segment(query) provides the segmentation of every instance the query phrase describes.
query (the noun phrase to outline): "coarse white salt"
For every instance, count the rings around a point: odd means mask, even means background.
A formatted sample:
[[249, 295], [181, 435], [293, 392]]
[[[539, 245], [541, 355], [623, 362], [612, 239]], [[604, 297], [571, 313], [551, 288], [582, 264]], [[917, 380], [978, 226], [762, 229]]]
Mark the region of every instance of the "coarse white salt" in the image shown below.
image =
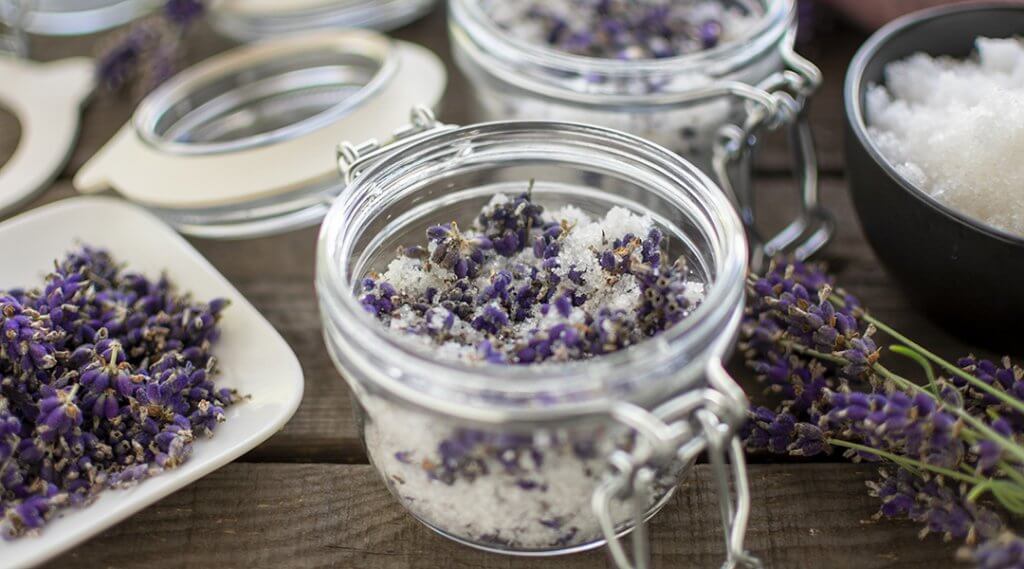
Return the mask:
[[966, 60], [918, 54], [888, 65], [885, 70], [885, 85], [872, 86], [867, 93], [867, 120], [870, 134], [881, 152], [903, 177], [941, 202], [964, 214], [994, 227], [1024, 236], [1024, 72], [1024, 39], [977, 39], [977, 54]]

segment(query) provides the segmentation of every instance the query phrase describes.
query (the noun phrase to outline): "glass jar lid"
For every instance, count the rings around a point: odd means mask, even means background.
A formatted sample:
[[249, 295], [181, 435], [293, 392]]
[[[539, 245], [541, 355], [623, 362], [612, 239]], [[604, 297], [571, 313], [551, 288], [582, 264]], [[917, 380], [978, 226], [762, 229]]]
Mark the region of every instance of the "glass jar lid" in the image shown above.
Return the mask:
[[132, 119], [136, 132], [145, 142], [165, 152], [184, 154], [205, 154], [236, 151], [288, 140], [330, 124], [353, 111], [366, 99], [375, 95], [392, 77], [398, 66], [397, 58], [382, 44], [361, 46], [351, 44], [339, 49], [316, 49], [286, 51], [271, 58], [249, 58], [234, 65], [216, 68], [201, 66], [179, 76], [157, 89], [140, 104]]
[[217, 0], [211, 7], [213, 25], [222, 33], [243, 41], [251, 41], [323, 28], [369, 28], [381, 30], [390, 30], [405, 24], [423, 15], [433, 7], [435, 0]]
[[112, 188], [132, 200], [149, 207], [183, 232], [210, 237], [244, 237], [273, 233], [318, 223], [330, 199], [340, 191], [331, 150], [342, 139], [383, 137], [405, 121], [409, 105], [434, 106], [439, 102], [445, 83], [444, 67], [434, 53], [413, 44], [394, 41], [371, 31], [348, 30], [285, 38], [238, 48], [206, 60], [170, 79], [143, 100], [129, 123], [74, 177], [77, 189], [87, 193]]

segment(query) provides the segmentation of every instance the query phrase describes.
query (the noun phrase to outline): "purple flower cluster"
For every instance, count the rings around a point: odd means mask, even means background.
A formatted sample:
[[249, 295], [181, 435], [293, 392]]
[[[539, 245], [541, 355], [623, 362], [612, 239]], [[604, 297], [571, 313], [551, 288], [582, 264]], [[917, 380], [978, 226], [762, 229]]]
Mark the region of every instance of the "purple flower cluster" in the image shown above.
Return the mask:
[[146, 94], [175, 74], [178, 68], [183, 37], [187, 30], [206, 13], [204, 0], [167, 0], [161, 13], [142, 19], [124, 31], [113, 35], [109, 40], [101, 44], [97, 60], [97, 74], [104, 86], [114, 92], [130, 85], [134, 86], [135, 94], [140, 97]]
[[226, 304], [222, 299], [200, 304], [176, 293], [166, 277], [153, 281], [137, 273], [122, 271], [106, 252], [85, 247], [58, 262], [41, 289], [0, 292], [0, 531], [9, 538], [40, 528], [59, 508], [87, 503], [102, 489], [134, 483], [162, 470], [174, 468], [188, 458], [194, 438], [212, 433], [236, 395], [229, 390], [216, 388], [212, 379], [217, 367], [210, 346], [218, 337], [217, 321]]
[[955, 468], [964, 461], [966, 450], [955, 431], [958, 427], [956, 417], [949, 412], [942, 410], [931, 396], [919, 393], [912, 396], [897, 390], [888, 394], [852, 391], [848, 393], [831, 393], [829, 400], [831, 408], [821, 421], [820, 425], [832, 431], [829, 435], [847, 440], [860, 441], [871, 447], [898, 453], [932, 465], [948, 468]]
[[[882, 500], [880, 514], [887, 517], [906, 517], [923, 524], [922, 535], [937, 534], [948, 540], [957, 540], [972, 543], [999, 535], [1003, 523], [993, 511], [967, 499], [960, 486], [947, 484], [934, 477], [916, 475], [909, 470], [886, 467], [881, 467], [879, 480], [868, 483], [870, 494]], [[994, 566], [1002, 569], [1017, 566], [1003, 564]]]
[[720, 2], [675, 2], [663, 0], [638, 1], [634, 0], [570, 0], [562, 2], [529, 2], [523, 18], [543, 29], [543, 40], [549, 45], [564, 52], [585, 56], [629, 60], [667, 58], [714, 48], [723, 42], [726, 10]]
[[[477, 218], [472, 232], [462, 232], [454, 222], [427, 228], [427, 246], [404, 247], [398, 256], [416, 260], [423, 273], [439, 277], [440, 284], [416, 293], [400, 290], [374, 273], [364, 278], [359, 292], [362, 306], [385, 324], [412, 318], [422, 324], [403, 329], [439, 344], [453, 342], [474, 346], [479, 360], [491, 363], [516, 364], [580, 360], [620, 350], [657, 334], [681, 321], [694, 309], [687, 293], [688, 269], [683, 259], [664, 265], [662, 232], [654, 227], [643, 238], [629, 233], [605, 240], [606, 249], [592, 253], [599, 274], [585, 273], [561, 257], [563, 242], [575, 228], [569, 222], [546, 219], [543, 207], [533, 202], [530, 191], [485, 208]], [[600, 306], [587, 310], [583, 308], [590, 297], [584, 285], [612, 286], [623, 278], [635, 279], [639, 296], [633, 310]]]
[[[832, 453], [837, 446], [845, 449], [845, 455], [853, 460], [886, 461], [879, 481], [870, 484], [872, 494], [882, 500], [879, 516], [910, 518], [925, 525], [924, 534], [933, 533], [965, 542], [964, 557], [983, 568], [1024, 568], [1022, 540], [1009, 533], [994, 508], [969, 496], [972, 486], [964, 481], [976, 472], [980, 481], [998, 479], [1008, 454], [996, 440], [973, 431], [957, 413], [967, 412], [981, 425], [1008, 440], [1021, 440], [1024, 417], [1014, 406], [954, 374], [949, 379], [938, 377], [929, 390], [908, 387], [907, 380], [880, 366], [881, 351], [873, 340], [875, 333], [857, 299], [833, 289], [833, 281], [819, 265], [774, 263], [765, 276], [749, 281], [749, 307], [743, 327], [743, 347], [748, 363], [770, 392], [783, 399], [776, 409], [754, 408], [744, 434], [747, 450], [806, 457]], [[956, 366], [1008, 397], [1024, 402], [1024, 371], [1006, 359], [999, 364], [969, 356], [958, 361]]]

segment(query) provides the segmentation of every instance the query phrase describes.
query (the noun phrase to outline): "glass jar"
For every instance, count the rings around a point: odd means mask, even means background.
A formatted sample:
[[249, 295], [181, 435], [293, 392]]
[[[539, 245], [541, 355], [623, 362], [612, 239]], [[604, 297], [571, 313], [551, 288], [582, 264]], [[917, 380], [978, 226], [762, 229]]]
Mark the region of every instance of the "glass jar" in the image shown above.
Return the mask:
[[[731, 560], [751, 561], [741, 543], [748, 504], [742, 453], [734, 433], [744, 420], [745, 397], [720, 364], [733, 345], [743, 310], [747, 249], [741, 222], [726, 198], [701, 171], [670, 151], [634, 136], [601, 127], [567, 123], [512, 121], [457, 127], [439, 124], [421, 108], [410, 125], [387, 144], [342, 145], [339, 160], [348, 185], [329, 211], [321, 230], [317, 258], [317, 283], [326, 343], [336, 366], [356, 396], [358, 422], [368, 455], [391, 491], [414, 516], [440, 534], [476, 548], [518, 555], [551, 555], [595, 548], [607, 542], [620, 567], [634, 567], [618, 536], [635, 528], [633, 555], [642, 560], [646, 552], [643, 522], [664, 504], [698, 454], [708, 450], [722, 486], [723, 507], [732, 512], [725, 455], [729, 454], [737, 489], [737, 515], [727, 518]], [[681, 323], [634, 347], [584, 362], [527, 366], [471, 365], [445, 359], [381, 325], [361, 306], [356, 290], [367, 271], [384, 269], [398, 247], [418, 241], [430, 225], [455, 221], [468, 224], [494, 194], [520, 191], [527, 179], [534, 180], [532, 199], [550, 209], [572, 204], [591, 215], [602, 215], [614, 205], [650, 215], [668, 238], [670, 259], [682, 255], [707, 290], [705, 300]]]
[[[705, 51], [660, 59], [624, 60], [579, 56], [520, 39], [497, 24], [489, 14], [499, 0], [449, 0], [449, 25], [455, 60], [471, 84], [470, 106], [475, 120], [524, 119], [552, 119], [602, 125], [636, 134], [672, 149], [715, 177], [738, 209], [746, 225], [756, 260], [782, 251], [804, 258], [826, 245], [832, 233], [831, 219], [818, 203], [816, 152], [805, 112], [809, 98], [822, 82], [819, 69], [793, 52], [796, 27], [796, 8], [793, 0], [750, 0], [748, 10], [759, 12], [759, 18], [742, 40], [726, 42]], [[762, 132], [786, 126], [790, 129], [801, 202], [799, 217], [772, 239], [763, 239], [757, 230], [751, 185], [752, 153]], [[736, 0], [720, 0], [730, 5], [741, 4]]]
[[424, 15], [434, 7], [436, 0], [292, 0], [285, 2], [278, 0], [218, 0], [211, 5], [212, 24], [219, 32], [242, 41], [251, 41], [327, 28], [368, 28], [385, 31], [402, 26]]

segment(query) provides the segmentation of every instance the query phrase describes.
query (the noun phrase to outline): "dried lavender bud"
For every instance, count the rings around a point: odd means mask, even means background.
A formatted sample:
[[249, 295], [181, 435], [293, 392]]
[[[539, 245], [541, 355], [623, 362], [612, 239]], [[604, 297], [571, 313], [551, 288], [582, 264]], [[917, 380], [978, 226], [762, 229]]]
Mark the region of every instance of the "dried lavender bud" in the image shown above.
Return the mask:
[[103, 488], [133, 483], [182, 463], [189, 455], [195, 433], [210, 434], [235, 398], [229, 390], [215, 388], [212, 378], [217, 366], [209, 351], [218, 334], [216, 324], [227, 303], [219, 299], [203, 305], [175, 292], [166, 277], [155, 281], [121, 269], [106, 252], [85, 247], [59, 261], [40, 289], [0, 292], [0, 533], [12, 538], [42, 527], [60, 508], [87, 504]]
[[1024, 566], [1024, 540], [1011, 532], [1007, 531], [992, 539], [985, 541], [974, 551], [967, 550], [960, 555], [965, 561], [973, 562], [978, 569], [1019, 569]]

